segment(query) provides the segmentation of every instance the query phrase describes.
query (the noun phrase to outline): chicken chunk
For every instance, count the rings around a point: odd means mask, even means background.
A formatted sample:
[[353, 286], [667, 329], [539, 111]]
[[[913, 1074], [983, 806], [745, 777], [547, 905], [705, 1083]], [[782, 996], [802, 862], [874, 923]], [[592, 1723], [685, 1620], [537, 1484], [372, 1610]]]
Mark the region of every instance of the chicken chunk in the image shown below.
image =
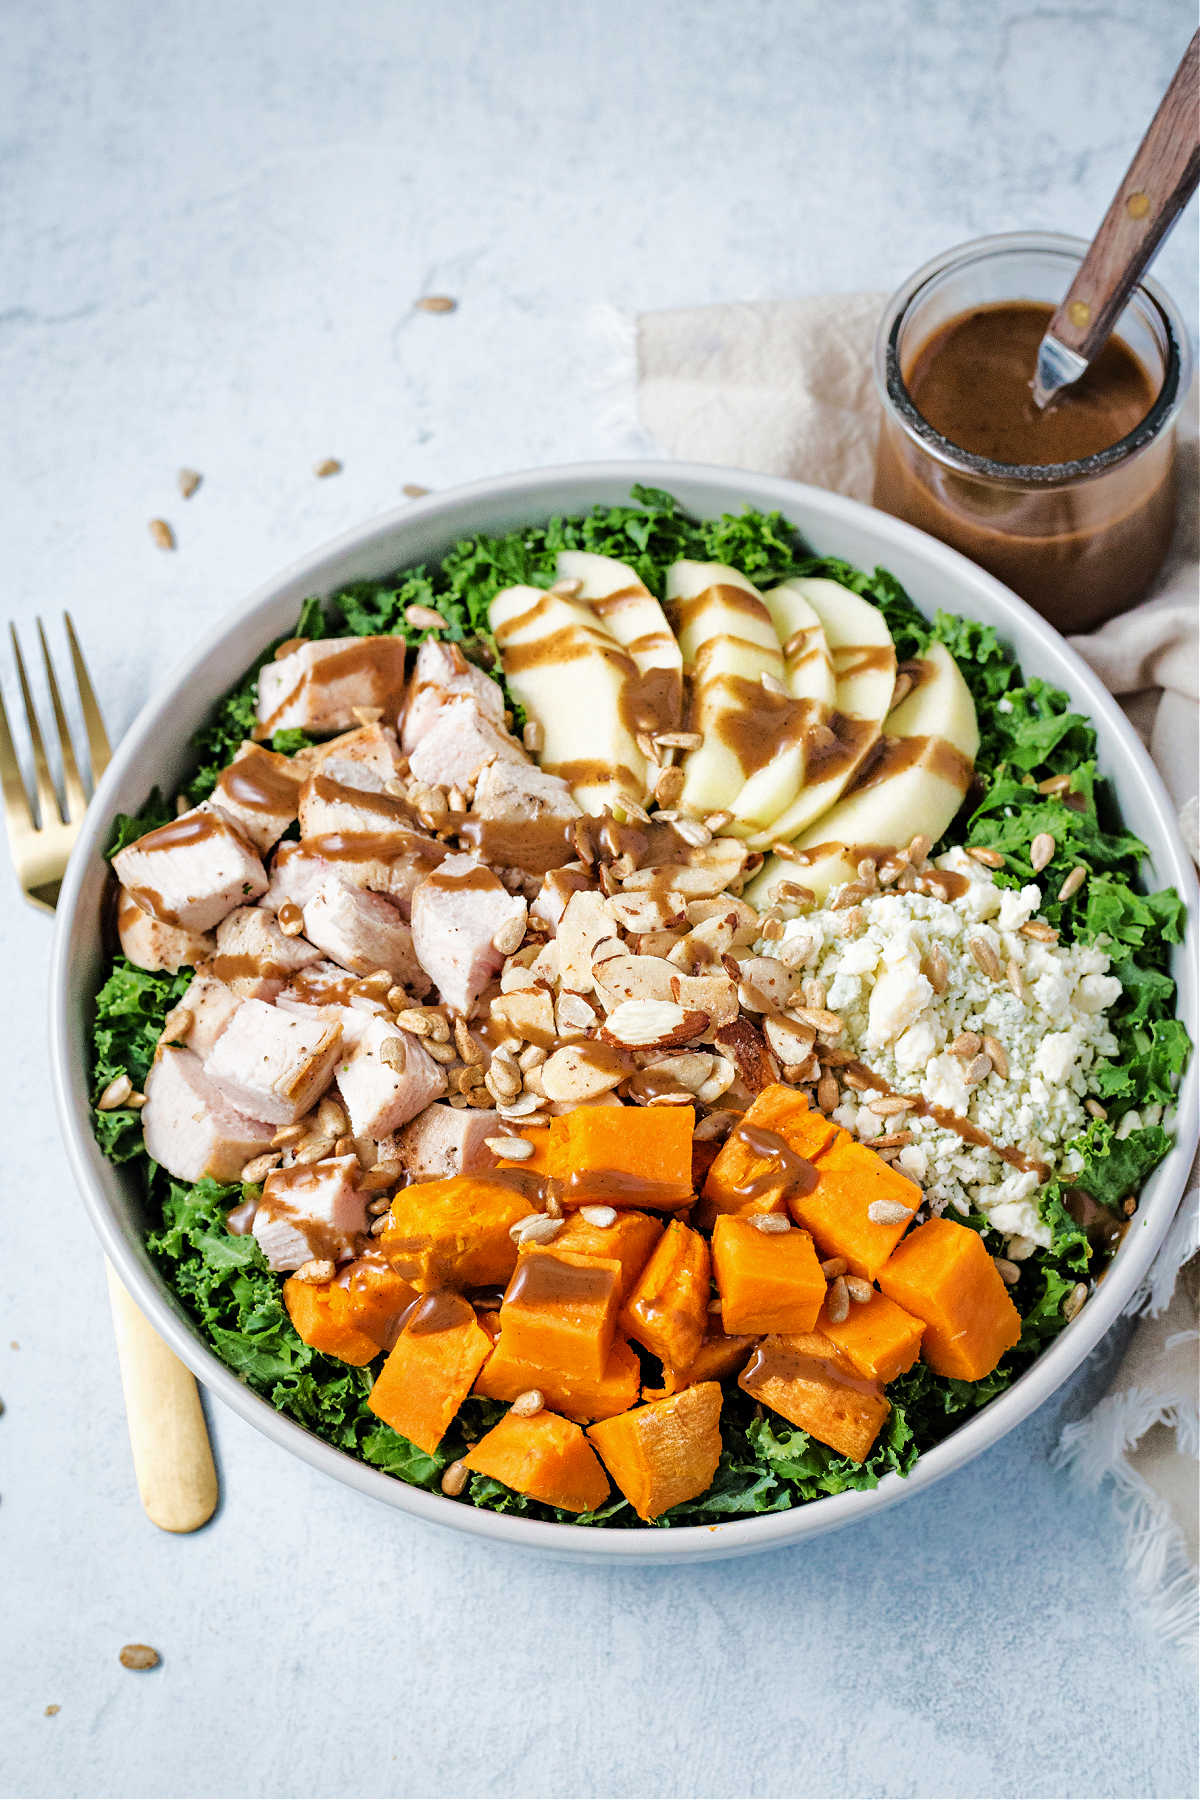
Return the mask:
[[[525, 899], [512, 895], [486, 866], [464, 853], [451, 856], [414, 891], [412, 906], [412, 939], [417, 958], [447, 1004], [465, 1015], [499, 969], [507, 952], [516, 949], [528, 914]], [[496, 936], [501, 935], [502, 949], [495, 948]]]
[[146, 1082], [147, 1100], [140, 1117], [147, 1154], [181, 1182], [194, 1183], [208, 1176], [219, 1182], [236, 1182], [247, 1162], [264, 1152], [270, 1145], [276, 1126], [240, 1113], [205, 1073], [200, 1058], [189, 1049], [164, 1047], [159, 1050]]
[[429, 1105], [401, 1130], [376, 1145], [377, 1161], [398, 1164], [410, 1180], [427, 1180], [477, 1172], [495, 1167], [498, 1158], [487, 1146], [486, 1138], [502, 1135], [508, 1130], [494, 1109], [457, 1109], [443, 1103]]
[[241, 997], [222, 981], [216, 979], [202, 970], [198, 971], [176, 1007], [167, 1016], [161, 1042], [183, 1046], [202, 1057], [207, 1055], [242, 1003]]
[[127, 845], [112, 860], [118, 878], [137, 905], [163, 923], [202, 933], [214, 927], [231, 909], [261, 896], [269, 886], [262, 862], [252, 847], [219, 808], [207, 804], [189, 811]]
[[269, 851], [297, 816], [303, 774], [288, 758], [247, 740], [219, 777], [212, 797], [214, 802], [261, 854]]
[[358, 1190], [359, 1164], [354, 1156], [344, 1156], [273, 1171], [266, 1180], [251, 1229], [270, 1267], [278, 1272], [298, 1269], [311, 1259], [339, 1262], [354, 1254], [357, 1240], [366, 1230], [366, 1197]]
[[305, 748], [294, 758], [304, 777], [325, 768], [331, 762], [354, 765], [373, 779], [349, 784], [383, 787], [386, 782], [400, 778], [405, 765], [394, 729], [388, 724], [378, 722], [340, 735], [321, 744]]
[[284, 982], [297, 971], [321, 960], [321, 952], [301, 936], [289, 936], [281, 930], [274, 915], [260, 907], [240, 907], [222, 919], [216, 933], [216, 953], [208, 962], [205, 972], [243, 992], [242, 983]]
[[335, 1079], [356, 1137], [380, 1139], [397, 1130], [447, 1090], [445, 1070], [427, 1054], [416, 1037], [379, 1018], [369, 1018], [355, 1050], [338, 1064]]
[[329, 1083], [341, 1044], [340, 1026], [325, 1021], [305, 1019], [261, 1000], [243, 1000], [205, 1058], [204, 1072], [238, 1109], [278, 1125], [291, 1123], [310, 1110]]
[[327, 878], [302, 909], [306, 936], [330, 959], [356, 974], [366, 975], [382, 969], [415, 994], [423, 993], [429, 987], [414, 949], [412, 933], [395, 906], [378, 895], [348, 884], [339, 874]]
[[549, 871], [544, 877], [539, 891], [531, 906], [531, 915], [556, 930], [572, 894], [591, 889], [592, 881], [581, 863]]
[[465, 658], [458, 646], [427, 638], [418, 653], [403, 718], [402, 743], [406, 752], [415, 748], [434, 723], [442, 707], [449, 699], [465, 694], [473, 698], [483, 716], [498, 727], [503, 727], [504, 697], [498, 684]]
[[210, 954], [215, 945], [211, 935], [164, 923], [143, 910], [123, 887], [117, 899], [117, 928], [121, 949], [130, 962], [145, 970], [175, 973], [182, 967], [193, 967]]
[[407, 917], [412, 893], [419, 882], [437, 866], [447, 853], [446, 846], [418, 831], [404, 829], [368, 834], [340, 833], [316, 837], [305, 843], [281, 845], [273, 860], [270, 885], [261, 904], [276, 911], [288, 900], [302, 909], [326, 880], [335, 873], [348, 884], [387, 897]]
[[416, 816], [404, 800], [384, 791], [384, 781], [368, 764], [332, 756], [308, 776], [301, 795], [299, 813], [302, 838], [308, 839], [334, 833], [387, 834], [417, 829]]
[[525, 763], [528, 759], [515, 738], [486, 715], [472, 695], [460, 695], [443, 705], [427, 730], [409, 752], [410, 774], [415, 780], [428, 786], [456, 787], [465, 791], [471, 787], [486, 764], [498, 757]]
[[264, 666], [259, 673], [257, 711], [259, 726], [257, 735], [264, 738], [284, 729], [300, 729], [319, 735], [346, 730], [362, 722], [353, 709], [380, 708], [384, 722], [391, 724], [397, 719], [404, 692], [405, 645], [399, 637], [369, 636], [307, 641]]
[[570, 819], [579, 816], [580, 810], [567, 783], [560, 777], [542, 770], [536, 764], [498, 758], [486, 766], [478, 777], [471, 811], [486, 819], [522, 822], [532, 822], [545, 819]]

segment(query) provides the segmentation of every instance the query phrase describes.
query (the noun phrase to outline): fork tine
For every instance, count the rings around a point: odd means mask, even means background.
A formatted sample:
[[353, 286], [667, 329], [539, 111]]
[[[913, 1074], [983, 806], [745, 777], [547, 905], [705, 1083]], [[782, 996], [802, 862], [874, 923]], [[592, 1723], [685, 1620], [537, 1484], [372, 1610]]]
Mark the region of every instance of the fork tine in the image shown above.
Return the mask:
[[6, 816], [14, 828], [30, 830], [34, 828], [34, 820], [29, 798], [21, 772], [2, 695], [0, 695], [0, 779]]
[[77, 638], [71, 615], [66, 611], [64, 621], [88, 740], [93, 786], [97, 785], [110, 759], [111, 752], [104, 723]]
[[62, 815], [44, 747], [37, 713], [35, 708], [15, 627], [10, 624], [10, 634], [32, 747], [36, 794], [40, 818], [40, 829], [45, 830], [49, 825], [62, 821]]
[[41, 618], [37, 622], [38, 635], [41, 646], [53, 713], [58, 734], [63, 768], [66, 819], [78, 821], [87, 805], [87, 799], [79, 773], [70, 732], [63, 708], [59, 689]]

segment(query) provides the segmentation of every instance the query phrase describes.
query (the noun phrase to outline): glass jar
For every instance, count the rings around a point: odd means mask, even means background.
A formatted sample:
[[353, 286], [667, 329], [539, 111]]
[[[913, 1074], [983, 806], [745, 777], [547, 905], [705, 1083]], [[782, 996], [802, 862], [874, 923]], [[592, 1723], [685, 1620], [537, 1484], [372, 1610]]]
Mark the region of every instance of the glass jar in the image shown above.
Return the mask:
[[1166, 555], [1174, 518], [1174, 426], [1191, 380], [1191, 352], [1184, 322], [1163, 289], [1148, 279], [1136, 287], [1115, 329], [1150, 376], [1156, 397], [1139, 425], [1113, 445], [1080, 461], [1041, 465], [998, 462], [960, 448], [939, 433], [918, 411], [905, 383], [921, 350], [945, 323], [976, 308], [1004, 302], [1040, 302], [1055, 308], [1070, 286], [1087, 246], [1079, 239], [1048, 233], [1011, 233], [979, 239], [949, 251], [921, 268], [888, 302], [877, 334], [874, 371], [884, 411], [877, 456], [874, 504], [945, 541], [1003, 581], [1064, 632], [1090, 628], [1135, 603], [1145, 593]]

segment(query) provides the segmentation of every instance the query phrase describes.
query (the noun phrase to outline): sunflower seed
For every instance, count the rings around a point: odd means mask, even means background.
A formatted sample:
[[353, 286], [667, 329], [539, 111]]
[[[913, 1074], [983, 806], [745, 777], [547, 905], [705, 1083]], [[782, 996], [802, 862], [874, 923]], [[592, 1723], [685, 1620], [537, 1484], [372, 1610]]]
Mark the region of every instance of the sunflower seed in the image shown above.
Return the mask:
[[153, 542], [160, 550], [169, 551], [174, 551], [176, 547], [176, 540], [171, 526], [164, 520], [156, 518], [151, 520], [149, 524], [149, 531]]
[[123, 1073], [112, 1080], [105, 1088], [96, 1102], [97, 1110], [110, 1111], [126, 1106], [133, 1092], [132, 1083], [128, 1075]]
[[1064, 792], [1070, 787], [1070, 774], [1059, 774], [1045, 779], [1037, 784], [1037, 791], [1043, 795], [1056, 795]]
[[315, 1258], [307, 1261], [295, 1271], [295, 1279], [305, 1284], [320, 1285], [331, 1281], [336, 1271], [336, 1266], [332, 1260]]
[[983, 1041], [979, 1033], [971, 1031], [964, 1031], [958, 1035], [951, 1046], [951, 1053], [967, 1060], [979, 1054]]
[[759, 1232], [768, 1235], [781, 1234], [791, 1230], [791, 1221], [785, 1214], [775, 1213], [749, 1214], [748, 1223]]
[[847, 1274], [844, 1278], [846, 1288], [851, 1301], [858, 1304], [865, 1304], [871, 1300], [874, 1290], [871, 1283], [860, 1277]]
[[1001, 966], [996, 952], [986, 940], [974, 934], [968, 940], [968, 948], [980, 971], [991, 979], [998, 980], [1001, 974]]
[[177, 483], [180, 494], [185, 500], [191, 498], [201, 485], [202, 477], [200, 473], [190, 468], [182, 468], [178, 471]]
[[587, 1223], [597, 1229], [607, 1229], [615, 1224], [617, 1216], [616, 1210], [612, 1207], [607, 1205], [587, 1205], [579, 1208], [579, 1216]]
[[830, 1113], [839, 1105], [840, 1093], [838, 1082], [832, 1075], [827, 1074], [822, 1076], [817, 1086], [816, 1098], [819, 1109], [826, 1114]]
[[929, 952], [925, 962], [926, 975], [936, 994], [944, 993], [948, 985], [949, 969], [948, 962], [941, 948], [935, 945]]
[[712, 841], [712, 833], [702, 821], [686, 818], [682, 818], [675, 822], [674, 829], [677, 835], [689, 846], [697, 848], [703, 847]]
[[512, 1401], [510, 1409], [513, 1415], [522, 1418], [532, 1417], [542, 1411], [545, 1405], [544, 1395], [538, 1388], [532, 1388], [521, 1393]]
[[867, 1216], [871, 1222], [881, 1224], [896, 1224], [908, 1221], [912, 1216], [912, 1210], [897, 1201], [884, 1199], [872, 1202], [867, 1208]]
[[525, 1161], [534, 1155], [534, 1146], [528, 1139], [512, 1136], [499, 1136], [484, 1139], [485, 1145], [496, 1156], [512, 1161]]
[[999, 869], [1004, 866], [1005, 858], [1002, 853], [989, 847], [981, 846], [968, 846], [967, 854], [984, 866], [993, 869]]
[[844, 1322], [849, 1315], [850, 1299], [845, 1277], [839, 1274], [829, 1286], [826, 1301], [826, 1308], [829, 1320], [836, 1325]]
[[550, 1242], [561, 1231], [562, 1219], [555, 1219], [544, 1213], [538, 1212], [526, 1216], [512, 1225], [509, 1230], [509, 1237], [519, 1245], [530, 1243], [535, 1244], [544, 1244]]
[[324, 479], [336, 475], [342, 471], [342, 463], [337, 458], [327, 457], [314, 466], [314, 473], [318, 479]]
[[431, 490], [426, 486], [415, 483], [405, 483], [402, 487], [403, 494], [409, 498], [418, 498], [428, 495]]
[[1030, 862], [1034, 872], [1039, 874], [1053, 858], [1057, 848], [1055, 839], [1050, 833], [1042, 832], [1035, 836], [1030, 846]]
[[1019, 965], [1015, 959], [1010, 959], [1006, 967], [1006, 978], [1009, 988], [1017, 999], [1023, 1002], [1026, 997], [1025, 987], [1022, 972]]
[[844, 1030], [844, 1022], [840, 1015], [822, 1007], [797, 1006], [792, 1008], [790, 1016], [799, 1024], [810, 1026], [820, 1037], [834, 1038], [840, 1036]]
[[654, 784], [654, 798], [661, 808], [671, 808], [680, 796], [684, 786], [685, 778], [683, 770], [676, 765], [662, 769]]
[[442, 630], [447, 622], [440, 613], [429, 607], [414, 603], [405, 607], [405, 618], [407, 623], [415, 629], [422, 630]]
[[1010, 1073], [1010, 1066], [1007, 1054], [1000, 1042], [993, 1035], [985, 1034], [982, 1040], [983, 1050], [990, 1059], [994, 1069], [1001, 1079], [1007, 1079]]
[[1085, 1108], [1092, 1117], [1098, 1121], [1105, 1121], [1108, 1117], [1108, 1111], [1100, 1102], [1089, 1096], [1085, 1101]]
[[458, 302], [447, 295], [435, 294], [420, 296], [414, 303], [415, 309], [434, 314], [443, 314], [450, 313], [456, 310]]
[[1059, 888], [1057, 897], [1060, 902], [1070, 899], [1082, 886], [1087, 877], [1088, 871], [1084, 865], [1076, 865], [1067, 875]]
[[282, 1160], [282, 1151], [268, 1151], [245, 1165], [240, 1178], [244, 1183], [259, 1184]]
[[654, 733], [654, 742], [661, 748], [675, 748], [686, 751], [699, 748], [703, 742], [702, 733], [681, 730]]
[[1075, 1285], [1063, 1303], [1062, 1312], [1065, 1319], [1069, 1321], [1075, 1318], [1084, 1304], [1088, 1296], [1088, 1291], [1086, 1283], [1080, 1282]]
[[964, 1071], [963, 1078], [965, 1083], [968, 1087], [977, 1085], [988, 1078], [993, 1073], [993, 1067], [990, 1056], [981, 1053], [973, 1058], [967, 1065]]
[[780, 696], [786, 696], [788, 691], [785, 685], [778, 677], [767, 671], [763, 671], [760, 676], [760, 682], [762, 687], [766, 692]]
[[867, 1102], [868, 1110], [880, 1117], [891, 1117], [910, 1110], [912, 1102], [903, 1096], [884, 1096]]
[[1020, 1270], [1017, 1264], [1003, 1257], [994, 1257], [994, 1264], [1003, 1281], [1009, 1286], [1015, 1285], [1020, 1280]]
[[440, 1485], [442, 1493], [453, 1498], [460, 1496], [466, 1487], [469, 1473], [465, 1461], [460, 1459], [449, 1464], [441, 1476]]
[[834, 1257], [821, 1262], [821, 1271], [827, 1281], [831, 1281], [837, 1277], [845, 1274], [848, 1266], [844, 1258]]
[[136, 1671], [146, 1671], [158, 1666], [160, 1660], [159, 1653], [148, 1645], [136, 1643], [124, 1645], [119, 1653], [119, 1660], [123, 1667]]
[[1034, 920], [1023, 924], [1020, 928], [1021, 934], [1039, 942], [1049, 943], [1056, 942], [1059, 935], [1057, 929], [1041, 921]]

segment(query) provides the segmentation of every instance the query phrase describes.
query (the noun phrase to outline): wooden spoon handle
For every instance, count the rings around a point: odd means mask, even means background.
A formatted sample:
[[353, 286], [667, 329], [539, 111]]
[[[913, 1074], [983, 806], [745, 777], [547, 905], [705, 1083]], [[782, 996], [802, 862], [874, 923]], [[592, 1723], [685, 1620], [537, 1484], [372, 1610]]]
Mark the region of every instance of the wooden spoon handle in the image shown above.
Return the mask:
[[1123, 179], [1073, 283], [1048, 328], [1048, 334], [1089, 363], [1107, 340], [1130, 292], [1200, 181], [1200, 30], [1191, 41], [1162, 102]]
[[196, 1530], [210, 1519], [218, 1500], [218, 1483], [205, 1419], [195, 1378], [145, 1319], [110, 1264], [105, 1264], [135, 1472], [142, 1504], [151, 1521], [165, 1531], [184, 1533]]

